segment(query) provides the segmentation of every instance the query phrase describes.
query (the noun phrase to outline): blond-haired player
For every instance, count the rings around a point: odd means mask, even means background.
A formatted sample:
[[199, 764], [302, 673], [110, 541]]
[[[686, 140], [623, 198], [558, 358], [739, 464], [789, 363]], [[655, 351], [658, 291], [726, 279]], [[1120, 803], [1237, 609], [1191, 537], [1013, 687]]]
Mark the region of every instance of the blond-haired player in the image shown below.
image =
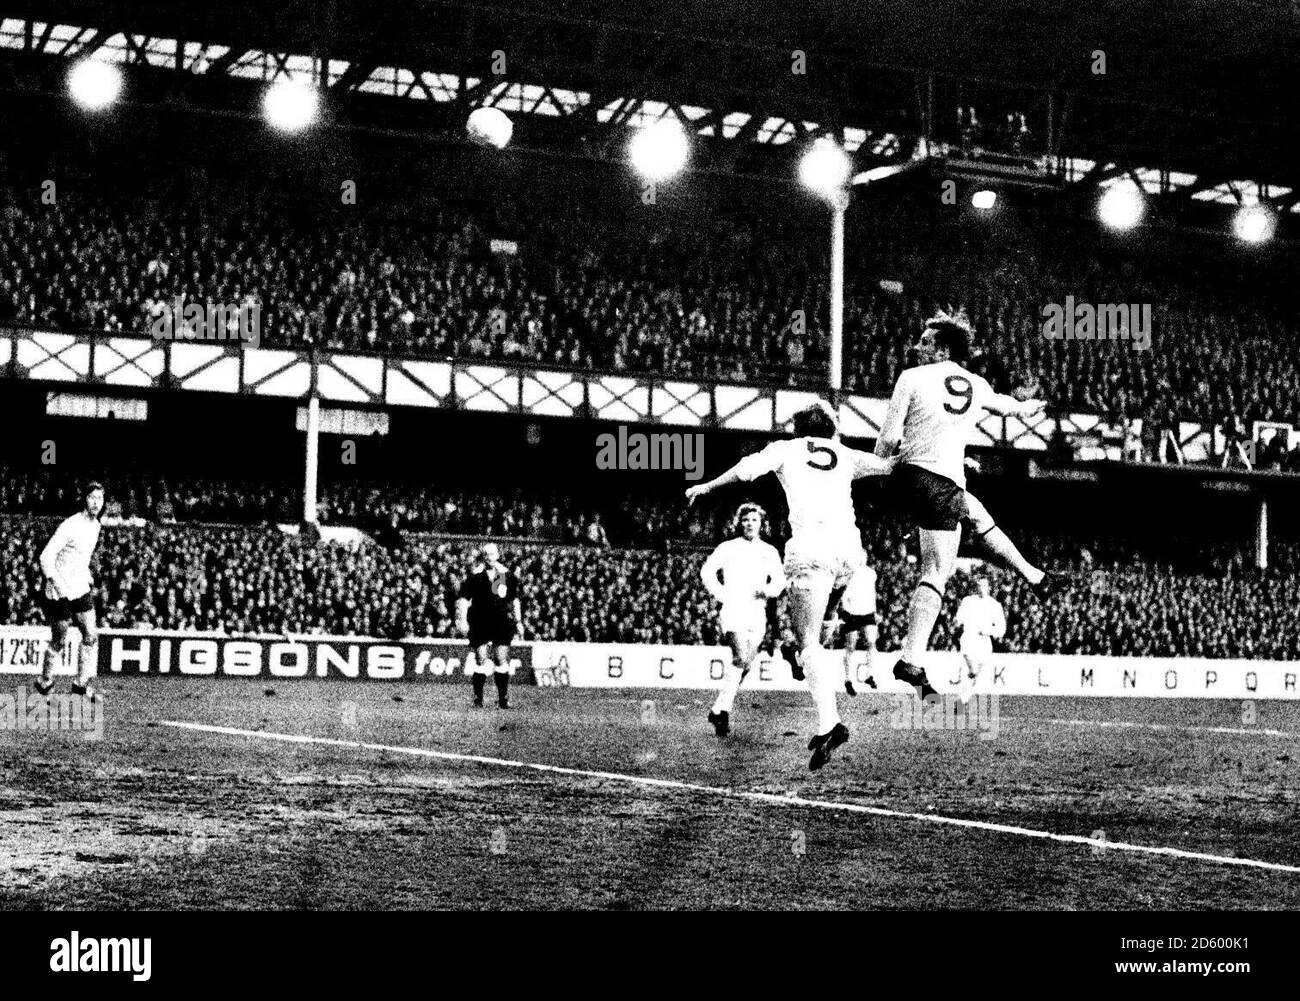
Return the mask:
[[988, 578], [981, 573], [974, 576], [974, 591], [963, 598], [954, 617], [954, 624], [959, 630], [959, 648], [965, 661], [966, 668], [959, 688], [958, 699], [964, 703], [973, 694], [975, 684], [992, 651], [992, 640], [1002, 638], [1006, 631], [1006, 619], [1002, 606], [992, 595]]
[[723, 684], [707, 716], [718, 737], [725, 737], [730, 731], [730, 716], [738, 690], [758, 653], [766, 631], [768, 602], [781, 594], [787, 587], [780, 556], [774, 547], [759, 536], [767, 516], [764, 509], [755, 503], [745, 503], [739, 508], [733, 521], [735, 536], [719, 544], [705, 561], [701, 569], [701, 577], [706, 588], [721, 604], [718, 617], [719, 629], [732, 652], [732, 661], [726, 670]]

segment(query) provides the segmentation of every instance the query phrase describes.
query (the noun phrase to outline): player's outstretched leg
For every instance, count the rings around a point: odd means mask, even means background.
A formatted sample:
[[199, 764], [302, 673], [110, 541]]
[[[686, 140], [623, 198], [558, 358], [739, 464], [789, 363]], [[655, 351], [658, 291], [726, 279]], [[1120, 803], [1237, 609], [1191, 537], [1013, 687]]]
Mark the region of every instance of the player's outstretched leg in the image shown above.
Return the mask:
[[935, 623], [941, 610], [943, 592], [955, 566], [960, 539], [960, 530], [936, 530], [923, 528], [919, 531], [922, 575], [909, 607], [907, 638], [902, 655], [894, 667], [895, 677], [916, 688], [923, 699], [938, 695], [920, 664], [928, 647]]
[[973, 546], [984, 553], [990, 561], [1017, 574], [1029, 584], [1032, 591], [1041, 599], [1047, 599], [1068, 581], [1065, 575], [1043, 570], [1028, 561], [1000, 527], [995, 523], [985, 507], [974, 495], [967, 491], [965, 496], [969, 523], [971, 528], [970, 539]]
[[974, 539], [978, 548], [983, 550], [991, 562], [1015, 572], [1030, 585], [1030, 590], [1039, 598], [1045, 600], [1061, 589], [1068, 581], [1068, 577], [1058, 572], [1047, 571], [1030, 564], [1001, 529], [995, 525]]

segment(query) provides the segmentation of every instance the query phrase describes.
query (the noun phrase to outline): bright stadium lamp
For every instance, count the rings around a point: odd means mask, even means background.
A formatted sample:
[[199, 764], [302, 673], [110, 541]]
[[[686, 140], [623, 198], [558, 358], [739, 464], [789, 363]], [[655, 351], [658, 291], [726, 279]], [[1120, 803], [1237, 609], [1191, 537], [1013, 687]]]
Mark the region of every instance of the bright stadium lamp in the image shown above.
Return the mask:
[[996, 192], [990, 189], [983, 189], [975, 191], [972, 195], [971, 203], [974, 208], [987, 211], [992, 209], [996, 206], [997, 196]]
[[644, 178], [651, 181], [662, 181], [673, 177], [685, 166], [689, 153], [689, 141], [680, 123], [675, 116], [670, 115], [638, 130], [629, 146], [629, 154], [634, 169]]
[[502, 149], [509, 143], [513, 132], [513, 124], [510, 118], [497, 107], [480, 107], [473, 110], [468, 118], [466, 127], [468, 135], [476, 142]]
[[821, 196], [830, 199], [842, 192], [848, 182], [851, 170], [850, 158], [840, 145], [827, 137], [821, 137], [803, 155], [799, 164], [799, 177], [804, 186]]
[[285, 132], [299, 132], [314, 122], [319, 112], [319, 95], [314, 88], [296, 81], [282, 79], [272, 84], [267, 90], [263, 99], [263, 110], [267, 120], [274, 127]]
[[1132, 229], [1141, 221], [1145, 211], [1145, 198], [1137, 185], [1127, 181], [1123, 181], [1108, 187], [1098, 202], [1098, 213], [1101, 220], [1108, 227], [1120, 231]]
[[69, 72], [67, 80], [70, 94], [79, 107], [92, 111], [102, 110], [115, 102], [121, 91], [123, 82], [122, 73], [116, 65], [92, 59], [86, 59], [74, 65]]
[[1241, 207], [1235, 214], [1233, 220], [1233, 230], [1236, 237], [1243, 242], [1253, 244], [1262, 244], [1272, 238], [1276, 228], [1276, 216], [1265, 206], [1257, 204]]

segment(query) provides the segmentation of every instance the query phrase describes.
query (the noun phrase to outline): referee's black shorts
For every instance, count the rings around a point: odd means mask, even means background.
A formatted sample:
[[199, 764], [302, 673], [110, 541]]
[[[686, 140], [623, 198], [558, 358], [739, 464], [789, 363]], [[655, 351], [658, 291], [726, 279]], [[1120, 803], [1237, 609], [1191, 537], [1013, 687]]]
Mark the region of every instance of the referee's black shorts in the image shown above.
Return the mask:
[[891, 472], [889, 486], [892, 505], [897, 512], [923, 529], [939, 531], [956, 531], [967, 514], [964, 489], [952, 480], [912, 464], [900, 463]]
[[512, 643], [516, 635], [517, 627], [513, 620], [506, 619], [497, 621], [481, 622], [470, 622], [468, 641], [471, 648], [476, 649], [486, 644], [494, 646], [507, 646]]

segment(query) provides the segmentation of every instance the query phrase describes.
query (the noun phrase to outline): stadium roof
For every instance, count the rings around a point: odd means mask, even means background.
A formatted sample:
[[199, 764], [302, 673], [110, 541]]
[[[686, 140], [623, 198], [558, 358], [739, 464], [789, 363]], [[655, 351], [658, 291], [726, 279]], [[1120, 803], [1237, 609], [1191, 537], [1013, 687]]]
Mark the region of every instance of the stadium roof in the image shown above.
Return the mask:
[[[985, 121], [1022, 111], [1039, 151], [1134, 168], [1170, 168], [1198, 175], [1198, 188], [1247, 177], [1300, 188], [1291, 148], [1300, 118], [1293, 95], [1300, 91], [1300, 0], [1102, 0], [1084, 5], [1064, 0], [858, 0], [849, 3], [772, 0], [762, 4], [703, 5], [675, 0], [420, 0], [400, 3], [352, 0], [267, 4], [258, 0], [11, 0], [5, 22], [37, 24], [43, 33], [31, 48], [46, 54], [76, 55], [125, 35], [144, 53], [153, 38], [174, 39], [212, 55], [201, 67], [206, 76], [234, 75], [255, 56], [270, 60], [290, 54], [336, 61], [326, 82], [339, 95], [401, 93], [402, 72], [480, 82], [459, 91], [458, 102], [480, 100], [495, 82], [486, 70], [494, 51], [505, 52], [513, 81], [590, 96], [590, 110], [556, 115], [595, 128], [598, 110], [616, 96], [696, 106], [722, 136], [726, 114], [748, 113], [752, 119], [735, 131], [753, 140], [773, 115], [829, 129], [857, 128], [874, 136], [953, 132], [958, 106], [974, 106]], [[793, 49], [807, 53], [807, 73], [791, 73]], [[74, 41], [56, 37], [58, 25], [79, 28]], [[1105, 53], [1105, 74], [1094, 73], [1097, 50]], [[614, 114], [613, 125], [627, 124], [628, 114]]]

